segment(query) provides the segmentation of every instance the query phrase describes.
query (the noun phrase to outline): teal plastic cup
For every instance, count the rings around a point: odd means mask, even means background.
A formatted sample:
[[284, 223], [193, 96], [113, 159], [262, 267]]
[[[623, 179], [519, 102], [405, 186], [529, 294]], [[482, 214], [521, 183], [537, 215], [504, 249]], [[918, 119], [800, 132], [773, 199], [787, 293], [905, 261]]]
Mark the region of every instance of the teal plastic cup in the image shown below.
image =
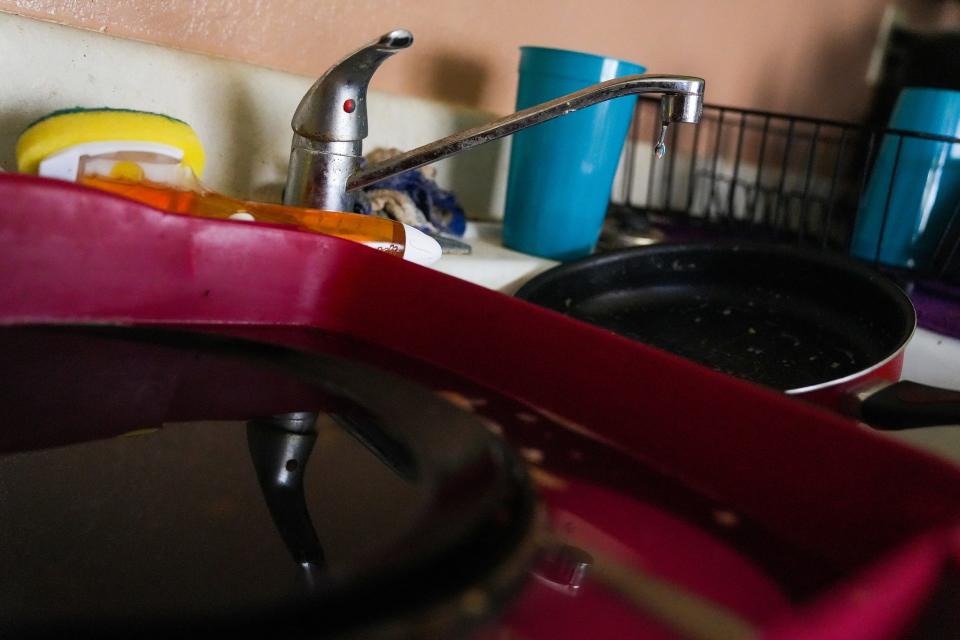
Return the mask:
[[[610, 197], [613, 181], [636, 102], [636, 96], [626, 96], [598, 104], [521, 131], [513, 135], [503, 229], [504, 246], [521, 252], [558, 260], [570, 260], [590, 254], [598, 239]], [[644, 73], [645, 68], [637, 64], [587, 53], [539, 47], [522, 47], [516, 106], [518, 110], [577, 91], [596, 83], [623, 76]]]
[[[933, 256], [955, 210], [960, 202], [960, 144], [887, 134], [883, 139], [862, 200], [851, 242], [851, 253], [861, 258], [894, 266], [923, 270], [931, 268]], [[909, 87], [901, 92], [890, 119], [890, 128], [955, 138], [960, 137], [960, 91], [932, 88]]]

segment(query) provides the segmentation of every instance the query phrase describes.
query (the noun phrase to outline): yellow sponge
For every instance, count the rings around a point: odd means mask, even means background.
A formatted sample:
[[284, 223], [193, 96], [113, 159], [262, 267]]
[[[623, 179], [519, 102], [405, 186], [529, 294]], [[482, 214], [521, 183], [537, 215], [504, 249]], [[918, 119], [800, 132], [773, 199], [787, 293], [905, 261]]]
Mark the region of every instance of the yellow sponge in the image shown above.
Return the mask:
[[202, 174], [205, 158], [203, 147], [197, 135], [188, 124], [180, 120], [160, 114], [131, 110], [104, 108], [90, 109], [77, 108], [53, 112], [32, 123], [19, 138], [16, 148], [17, 165], [20, 172], [35, 174], [41, 161], [47, 157], [79, 143], [124, 140], [150, 142], [165, 144], [181, 149], [184, 153], [183, 163], [190, 167], [199, 178]]

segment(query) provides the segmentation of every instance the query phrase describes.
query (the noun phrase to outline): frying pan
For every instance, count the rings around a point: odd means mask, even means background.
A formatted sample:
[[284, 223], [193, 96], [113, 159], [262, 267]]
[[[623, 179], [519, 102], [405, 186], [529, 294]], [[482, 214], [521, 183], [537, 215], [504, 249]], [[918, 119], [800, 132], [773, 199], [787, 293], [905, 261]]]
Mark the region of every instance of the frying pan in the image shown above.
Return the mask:
[[672, 244], [633, 248], [596, 255], [550, 269], [531, 280], [516, 293], [518, 297], [698, 362], [717, 370], [823, 404], [880, 428], [895, 429], [942, 424], [960, 424], [960, 393], [899, 380], [905, 349], [916, 328], [916, 314], [908, 297], [889, 279], [846, 257], [773, 245], [720, 243], [716, 244]]

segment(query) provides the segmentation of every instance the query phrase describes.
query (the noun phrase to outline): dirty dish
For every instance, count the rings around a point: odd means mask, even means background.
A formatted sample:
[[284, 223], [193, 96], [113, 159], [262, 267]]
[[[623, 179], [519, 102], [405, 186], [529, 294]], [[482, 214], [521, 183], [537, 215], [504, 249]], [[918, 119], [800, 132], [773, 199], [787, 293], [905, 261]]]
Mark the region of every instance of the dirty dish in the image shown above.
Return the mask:
[[[761, 244], [710, 244], [648, 246], [597, 255], [544, 272], [522, 287], [516, 296], [682, 356], [722, 372], [825, 404], [885, 428], [960, 423], [960, 393], [904, 382], [894, 385], [901, 372], [904, 351], [916, 327], [916, 315], [910, 300], [895, 284], [874, 271], [844, 257]], [[865, 390], [876, 391], [865, 398], [855, 396]]]

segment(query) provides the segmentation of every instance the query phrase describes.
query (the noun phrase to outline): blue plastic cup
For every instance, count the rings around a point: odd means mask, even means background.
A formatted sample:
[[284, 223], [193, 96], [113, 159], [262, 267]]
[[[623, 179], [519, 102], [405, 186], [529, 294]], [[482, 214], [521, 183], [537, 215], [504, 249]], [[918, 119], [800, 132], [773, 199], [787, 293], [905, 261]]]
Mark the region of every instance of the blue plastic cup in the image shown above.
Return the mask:
[[[513, 136], [503, 230], [504, 246], [526, 253], [559, 260], [570, 260], [590, 254], [597, 242], [610, 197], [613, 181], [636, 101], [636, 96], [626, 96], [587, 108], [519, 132]], [[586, 53], [538, 47], [521, 47], [520, 73], [516, 105], [518, 110], [577, 91], [593, 84], [622, 76], [643, 73], [645, 68], [633, 63]]]
[[[923, 270], [930, 267], [937, 247], [960, 200], [960, 144], [933, 141], [904, 136], [889, 134], [884, 137], [861, 204], [851, 243], [851, 252], [859, 257], [889, 265]], [[889, 123], [889, 128], [960, 138], [960, 91], [928, 88], [905, 88], [900, 94]]]

